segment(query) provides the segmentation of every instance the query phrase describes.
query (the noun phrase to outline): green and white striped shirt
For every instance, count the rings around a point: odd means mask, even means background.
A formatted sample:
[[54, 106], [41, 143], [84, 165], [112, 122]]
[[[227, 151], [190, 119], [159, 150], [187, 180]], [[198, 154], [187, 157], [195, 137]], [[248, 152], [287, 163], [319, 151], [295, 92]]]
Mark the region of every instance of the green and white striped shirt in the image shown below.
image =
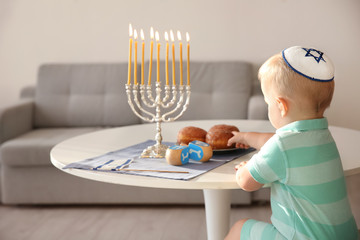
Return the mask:
[[254, 155], [247, 165], [249, 172], [256, 181], [263, 184], [270, 183], [271, 193], [272, 223], [277, 230], [288, 239], [357, 239], [357, 227], [348, 200], [344, 175], [339, 153], [335, 143], [328, 128], [328, 123], [326, 118], [293, 122], [277, 130], [275, 135], [264, 145], [258, 153]]

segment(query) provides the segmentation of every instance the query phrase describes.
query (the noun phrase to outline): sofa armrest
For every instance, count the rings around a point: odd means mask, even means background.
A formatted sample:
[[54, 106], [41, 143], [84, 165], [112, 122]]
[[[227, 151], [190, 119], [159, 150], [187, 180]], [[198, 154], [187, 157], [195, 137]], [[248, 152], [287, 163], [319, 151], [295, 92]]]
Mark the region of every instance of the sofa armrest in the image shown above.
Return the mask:
[[35, 86], [31, 85], [32, 86], [27, 86], [21, 89], [20, 96], [21, 99], [33, 99], [35, 98], [36, 88]]
[[0, 108], [0, 144], [8, 140], [30, 131], [33, 127], [33, 108], [34, 104], [33, 100], [24, 100], [16, 103], [12, 105], [6, 107]]
[[248, 107], [248, 119], [254, 119], [267, 120], [268, 118], [268, 113], [267, 104], [265, 103], [263, 95], [259, 94], [255, 94], [257, 95], [252, 95], [249, 100]]

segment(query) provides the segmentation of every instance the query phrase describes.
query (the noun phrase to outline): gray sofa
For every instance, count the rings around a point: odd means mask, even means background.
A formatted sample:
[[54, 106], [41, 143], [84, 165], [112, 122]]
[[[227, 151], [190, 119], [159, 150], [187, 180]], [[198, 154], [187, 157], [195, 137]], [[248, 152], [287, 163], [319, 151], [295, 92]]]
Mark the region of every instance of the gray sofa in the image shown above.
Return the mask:
[[[125, 89], [125, 85], [127, 78], [127, 63], [113, 64], [106, 63], [102, 64], [47, 64], [40, 67], [38, 73], [38, 81], [36, 86], [23, 88], [20, 101], [0, 110], [0, 166], [1, 170], [0, 195], [3, 204], [167, 204], [185, 203], [194, 204], [203, 202], [202, 192], [195, 190], [178, 190], [143, 188], [108, 184], [79, 178], [65, 173], [57, 169], [50, 163], [49, 152], [54, 145], [70, 137], [110, 127], [116, 127], [143, 123], [131, 110], [128, 104]], [[253, 66], [245, 62], [230, 61], [232, 62], [191, 62], [191, 74], [192, 92], [189, 108], [179, 120], [202, 119], [267, 119], [267, 109], [257, 83], [253, 76]], [[233, 204], [249, 203], [252, 198], [251, 194], [239, 190], [233, 192]], [[205, 102], [207, 107], [201, 107]]]

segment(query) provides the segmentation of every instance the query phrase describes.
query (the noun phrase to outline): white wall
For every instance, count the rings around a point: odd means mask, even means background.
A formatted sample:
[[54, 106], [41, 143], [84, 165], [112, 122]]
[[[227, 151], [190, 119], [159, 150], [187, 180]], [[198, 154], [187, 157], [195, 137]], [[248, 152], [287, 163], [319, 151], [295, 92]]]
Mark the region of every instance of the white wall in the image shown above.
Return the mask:
[[191, 32], [192, 60], [247, 60], [258, 66], [273, 54], [293, 45], [314, 46], [324, 51], [332, 58], [336, 68], [336, 89], [333, 103], [327, 114], [330, 124], [334, 125], [360, 129], [360, 93], [360, 81], [358, 72], [360, 68], [360, 0], [304, 0], [300, 1], [288, 0], [185, 0], [177, 1], [155, 0], [130, 0], [126, 1], [114, 0], [0, 0], [0, 108], [17, 100], [20, 87], [35, 84], [37, 68], [41, 64], [47, 62], [110, 62], [127, 61], [128, 43], [128, 25], [130, 21], [137, 28], [143, 28], [148, 31], [151, 26], [161, 31], [171, 29]]

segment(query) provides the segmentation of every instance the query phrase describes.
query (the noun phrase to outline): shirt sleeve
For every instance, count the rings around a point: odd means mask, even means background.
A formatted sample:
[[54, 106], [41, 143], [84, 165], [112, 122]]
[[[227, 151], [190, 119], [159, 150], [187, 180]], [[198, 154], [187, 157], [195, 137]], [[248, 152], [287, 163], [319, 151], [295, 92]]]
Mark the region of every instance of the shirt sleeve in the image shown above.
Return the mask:
[[284, 152], [280, 149], [280, 142], [278, 137], [279, 136], [275, 135], [267, 141], [258, 153], [253, 156], [246, 166], [254, 179], [258, 182], [264, 184], [282, 180], [286, 178], [286, 166], [285, 161], [286, 161]]

